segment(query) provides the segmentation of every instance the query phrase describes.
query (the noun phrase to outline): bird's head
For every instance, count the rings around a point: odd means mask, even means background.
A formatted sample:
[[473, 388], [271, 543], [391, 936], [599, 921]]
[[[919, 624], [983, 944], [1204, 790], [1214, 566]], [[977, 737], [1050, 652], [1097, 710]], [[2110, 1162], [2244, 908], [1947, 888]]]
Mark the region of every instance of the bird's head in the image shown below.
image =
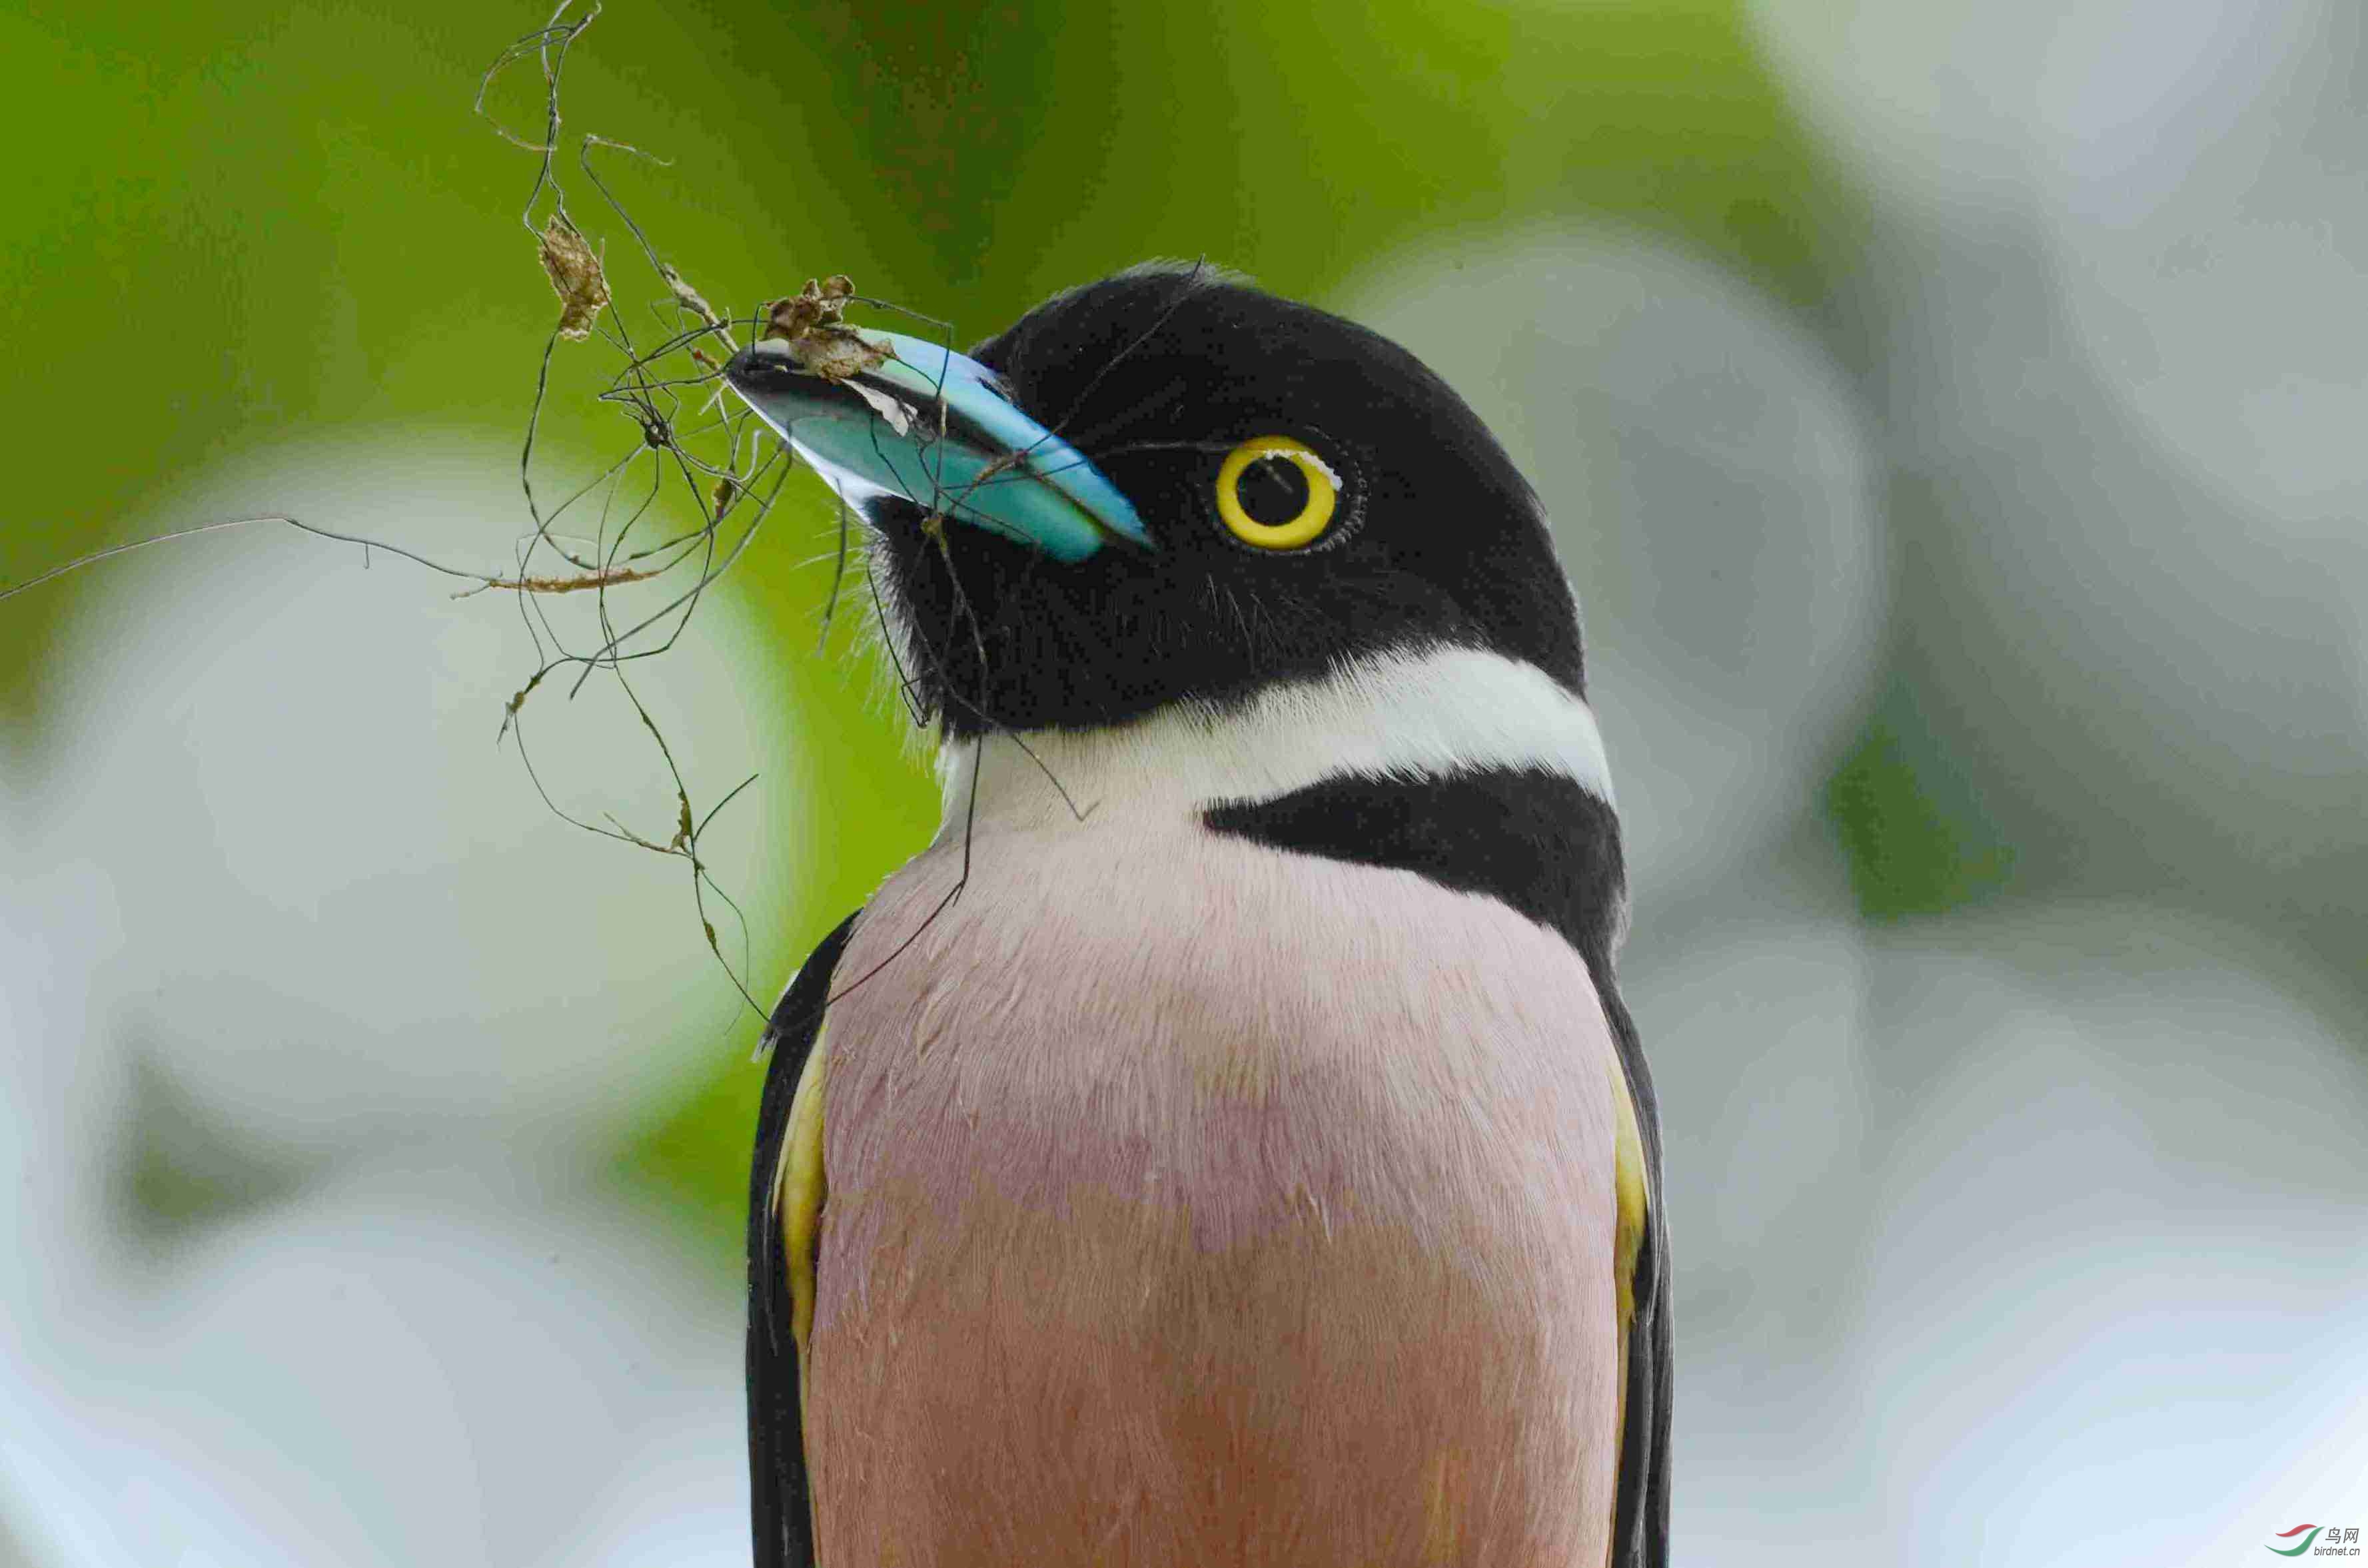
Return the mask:
[[774, 340], [743, 352], [726, 369], [731, 386], [862, 515], [875, 537], [874, 573], [916, 698], [957, 742], [996, 732], [1099, 730], [1177, 706], [1219, 714], [1281, 687], [1326, 679], [1361, 662], [1468, 653], [1509, 662], [1578, 700], [1583, 680], [1578, 619], [1535, 496], [1498, 443], [1459, 396], [1408, 352], [1354, 323], [1266, 293], [1207, 267], [1153, 265], [1060, 294], [965, 357], [915, 336], [864, 330], [855, 369]]

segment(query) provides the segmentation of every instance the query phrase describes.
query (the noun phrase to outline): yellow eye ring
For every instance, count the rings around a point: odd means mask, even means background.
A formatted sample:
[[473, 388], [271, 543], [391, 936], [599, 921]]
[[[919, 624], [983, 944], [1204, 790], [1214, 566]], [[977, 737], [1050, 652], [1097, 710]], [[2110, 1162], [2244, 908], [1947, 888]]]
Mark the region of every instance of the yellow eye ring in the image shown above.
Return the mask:
[[[1339, 476], [1312, 449], [1290, 437], [1270, 436], [1247, 439], [1231, 451], [1222, 464], [1214, 489], [1219, 518], [1236, 539], [1256, 548], [1271, 551], [1295, 550], [1320, 539], [1331, 523], [1339, 495]], [[1276, 459], [1291, 461], [1304, 480], [1307, 496], [1296, 517], [1276, 523], [1260, 522], [1243, 505], [1238, 485], [1255, 463]]]

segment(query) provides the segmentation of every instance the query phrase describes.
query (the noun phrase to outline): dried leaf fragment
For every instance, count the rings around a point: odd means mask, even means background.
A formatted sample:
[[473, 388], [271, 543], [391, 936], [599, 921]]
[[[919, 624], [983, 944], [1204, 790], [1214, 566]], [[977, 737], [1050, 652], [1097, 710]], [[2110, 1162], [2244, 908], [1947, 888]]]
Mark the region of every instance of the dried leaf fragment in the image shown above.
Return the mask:
[[874, 368], [893, 357], [893, 351], [842, 324], [843, 312], [855, 289], [847, 275], [834, 275], [819, 280], [809, 278], [800, 294], [773, 301], [767, 309], [767, 325], [759, 340], [782, 340], [802, 369], [830, 381], [843, 381]]
[[[707, 325], [713, 328], [724, 328], [724, 320], [694, 287], [688, 282], [671, 264], [662, 265], [661, 274], [676, 301], [683, 307], [691, 311]], [[726, 331], [726, 340], [731, 341]]]
[[576, 228], [555, 210], [544, 227], [540, 241], [540, 257], [544, 269], [564, 306], [557, 330], [560, 336], [579, 341], [589, 337], [597, 313], [609, 302], [609, 289], [598, 256]]
[[529, 575], [507, 578], [489, 575], [473, 586], [455, 592], [453, 598], [466, 598], [489, 590], [497, 590], [550, 595], [560, 595], [609, 587], [649, 580], [663, 574], [664, 568], [636, 568], [616, 565], [578, 576]]
[[768, 310], [768, 321], [765, 337], [794, 339], [817, 327], [839, 327], [846, 304], [854, 293], [853, 283], [846, 275], [834, 275], [819, 281], [809, 278], [800, 294], [772, 301]]

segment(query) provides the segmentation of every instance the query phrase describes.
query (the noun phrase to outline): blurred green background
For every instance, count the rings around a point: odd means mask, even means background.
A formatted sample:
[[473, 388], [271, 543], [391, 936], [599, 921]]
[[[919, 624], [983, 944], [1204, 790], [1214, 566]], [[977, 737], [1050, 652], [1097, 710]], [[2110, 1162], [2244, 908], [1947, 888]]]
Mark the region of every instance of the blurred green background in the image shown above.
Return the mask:
[[[1557, 513], [1639, 856], [1632, 980], [1669, 1104], [1684, 1347], [1680, 1560], [2085, 1561], [2124, 1503], [2167, 1561], [2234, 1562], [2270, 1524], [2368, 1511], [2358, 1386], [2368, 912], [2368, 574], [2361, 22], [2340, 4], [1530, 3], [663, 6], [614, 0], [568, 61], [565, 124], [666, 158], [602, 165], [661, 254], [738, 311], [831, 270], [983, 338], [1053, 290], [1149, 256], [1203, 256], [1403, 335], [1497, 424]], [[0, 730], [20, 1190], [0, 1531], [34, 1562], [736, 1562], [730, 1335], [757, 1027], [706, 958], [683, 879], [598, 840], [558, 840], [494, 722], [532, 665], [506, 603], [289, 533], [172, 543], [0, 604]], [[0, 13], [11, 172], [0, 237], [14, 483], [0, 585], [155, 530], [268, 508], [495, 565], [527, 523], [509, 486], [553, 301], [518, 217], [534, 164], [469, 112], [480, 72], [541, 15], [431, 1], [243, 9], [13, 6]], [[768, 1000], [808, 948], [935, 830], [936, 788], [853, 614], [816, 650], [837, 524], [822, 487], [800, 474], [666, 699], [706, 802], [757, 770], [717, 869], [750, 914], [750, 986]], [[626, 713], [593, 708], [543, 776], [571, 803], [666, 833]], [[614, 356], [562, 344], [539, 474], [588, 477], [636, 437], [590, 399]], [[396, 1339], [384, 1387], [450, 1392], [365, 1441], [302, 1369]], [[479, 1407], [545, 1378], [586, 1446], [518, 1471], [537, 1424]], [[569, 179], [637, 335], [657, 291], [583, 178]], [[492, 97], [508, 126], [538, 123], [530, 66]], [[382, 1472], [413, 1442], [459, 1451], [397, 1487]]]
[[[566, 135], [595, 130], [671, 160], [663, 170], [609, 160], [619, 193], [687, 276], [744, 312], [816, 271], [848, 271], [871, 293], [953, 319], [963, 342], [989, 335], [1052, 290], [1147, 256], [1209, 256], [1287, 294], [1321, 299], [1360, 266], [1411, 238], [1577, 210], [1668, 231], [1796, 304], [1814, 303], [1850, 253], [1852, 198], [1788, 112], [1733, 5], [1642, 5], [1399, 14], [1366, 7], [815, 6], [775, 11], [613, 6], [586, 36], [565, 76]], [[9, 335], [44, 371], [16, 379], [8, 418], [35, 464], [0, 553], [0, 581], [15, 581], [104, 543], [187, 471], [268, 431], [443, 426], [521, 431], [552, 304], [517, 221], [534, 164], [468, 111], [479, 74], [530, 16], [431, 6], [298, 9], [252, 18], [35, 8], [0, 20], [20, 70], [7, 134], [50, 153], [28, 163], [6, 237]], [[781, 973], [934, 828], [935, 793], [844, 664], [811, 654], [826, 576], [794, 536], [835, 527], [820, 487], [802, 482], [789, 523], [734, 585], [761, 600], [802, 729], [828, 738], [799, 775], [771, 778], [781, 812], [828, 835], [768, 931], [764, 981]], [[723, 1054], [713, 1085], [626, 1155], [632, 1172], [695, 1201], [728, 1240], [742, 1200], [739, 1148], [759, 1078]], [[9, 722], [37, 736], [48, 704], [40, 647], [104, 580], [89, 575], [13, 603], [4, 625]], [[528, 61], [500, 77], [487, 108], [520, 135], [539, 135], [541, 77]], [[573, 166], [573, 141], [562, 161], [581, 222], [621, 248], [629, 239]], [[597, 344], [562, 350], [560, 396], [582, 393], [616, 361]], [[1912, 801], [1861, 791], [1844, 810], [1871, 835]], [[623, 247], [609, 264], [625, 310], [656, 292]], [[1881, 877], [1920, 887], [1950, 873], [1892, 851]], [[579, 420], [582, 461], [616, 455], [610, 430]]]

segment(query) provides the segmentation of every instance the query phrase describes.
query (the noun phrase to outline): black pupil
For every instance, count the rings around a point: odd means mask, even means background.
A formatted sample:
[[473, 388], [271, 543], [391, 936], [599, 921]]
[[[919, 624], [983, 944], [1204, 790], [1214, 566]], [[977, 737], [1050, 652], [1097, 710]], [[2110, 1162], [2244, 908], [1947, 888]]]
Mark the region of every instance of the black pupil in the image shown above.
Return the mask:
[[1310, 496], [1308, 478], [1297, 462], [1280, 456], [1260, 459], [1248, 465], [1239, 475], [1235, 488], [1239, 507], [1251, 520], [1262, 526], [1276, 527], [1292, 523], [1306, 510]]

